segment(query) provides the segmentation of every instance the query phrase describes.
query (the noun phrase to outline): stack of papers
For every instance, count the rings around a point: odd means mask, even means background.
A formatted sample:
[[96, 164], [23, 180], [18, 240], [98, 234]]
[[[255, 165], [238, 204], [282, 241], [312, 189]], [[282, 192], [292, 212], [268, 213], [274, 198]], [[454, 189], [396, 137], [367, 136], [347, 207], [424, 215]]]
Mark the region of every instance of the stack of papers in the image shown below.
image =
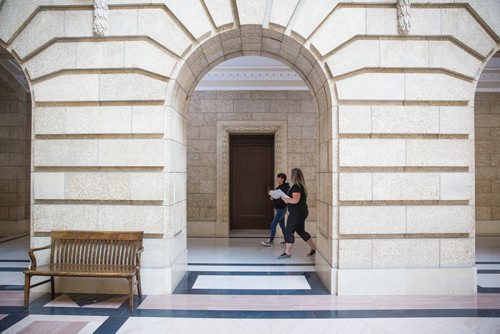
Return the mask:
[[289, 198], [291, 198], [280, 189], [277, 190], [270, 190], [269, 193], [270, 196], [274, 198], [272, 199], [278, 199], [282, 197]]

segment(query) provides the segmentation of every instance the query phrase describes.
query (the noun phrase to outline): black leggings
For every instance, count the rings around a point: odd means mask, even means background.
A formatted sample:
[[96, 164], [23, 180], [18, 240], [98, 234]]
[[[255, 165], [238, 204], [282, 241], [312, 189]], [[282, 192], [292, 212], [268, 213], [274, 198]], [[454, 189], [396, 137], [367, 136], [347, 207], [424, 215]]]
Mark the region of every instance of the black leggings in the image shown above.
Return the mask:
[[305, 231], [305, 221], [308, 216], [308, 210], [306, 209], [305, 211], [293, 213], [289, 214], [286, 224], [285, 233], [285, 243], [294, 243], [295, 239], [294, 235], [295, 231], [303, 240], [307, 242], [311, 238], [310, 234]]

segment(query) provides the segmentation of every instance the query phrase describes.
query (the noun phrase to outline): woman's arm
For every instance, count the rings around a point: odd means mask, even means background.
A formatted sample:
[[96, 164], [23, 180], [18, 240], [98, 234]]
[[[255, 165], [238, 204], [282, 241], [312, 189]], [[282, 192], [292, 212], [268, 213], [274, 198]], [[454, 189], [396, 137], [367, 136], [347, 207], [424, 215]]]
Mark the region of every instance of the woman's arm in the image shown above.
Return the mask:
[[301, 195], [301, 193], [299, 192], [293, 192], [292, 194], [292, 198], [288, 198], [282, 197], [282, 200], [287, 204], [296, 204], [300, 201]]

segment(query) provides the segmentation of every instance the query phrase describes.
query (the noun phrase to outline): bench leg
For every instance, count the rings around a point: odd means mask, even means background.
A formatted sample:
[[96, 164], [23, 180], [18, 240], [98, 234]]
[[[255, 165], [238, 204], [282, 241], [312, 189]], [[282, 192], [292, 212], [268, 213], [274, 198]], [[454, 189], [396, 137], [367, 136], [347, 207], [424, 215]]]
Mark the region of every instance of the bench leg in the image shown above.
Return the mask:
[[55, 297], [55, 281], [54, 276], [51, 276], [51, 296], [53, 300]]
[[133, 310], [133, 301], [134, 297], [133, 286], [133, 276], [128, 278], [129, 286], [129, 311], [132, 312]]
[[31, 276], [27, 274], [25, 274], [25, 278], [24, 295], [24, 307], [27, 308], [28, 308], [29, 302], [30, 288], [30, 284]]
[[140, 271], [137, 271], [137, 286], [138, 294], [139, 298], [142, 298], [142, 291], [141, 284]]

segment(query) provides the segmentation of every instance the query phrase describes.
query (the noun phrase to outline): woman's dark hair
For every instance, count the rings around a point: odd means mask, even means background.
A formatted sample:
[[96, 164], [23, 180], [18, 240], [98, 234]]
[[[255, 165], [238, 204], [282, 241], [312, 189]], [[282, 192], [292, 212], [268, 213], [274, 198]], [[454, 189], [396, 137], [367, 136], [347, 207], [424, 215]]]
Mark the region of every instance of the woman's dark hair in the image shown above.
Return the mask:
[[286, 174], [282, 173], [280, 173], [276, 175], [278, 176], [276, 177], [283, 179], [285, 182], [287, 178]]

